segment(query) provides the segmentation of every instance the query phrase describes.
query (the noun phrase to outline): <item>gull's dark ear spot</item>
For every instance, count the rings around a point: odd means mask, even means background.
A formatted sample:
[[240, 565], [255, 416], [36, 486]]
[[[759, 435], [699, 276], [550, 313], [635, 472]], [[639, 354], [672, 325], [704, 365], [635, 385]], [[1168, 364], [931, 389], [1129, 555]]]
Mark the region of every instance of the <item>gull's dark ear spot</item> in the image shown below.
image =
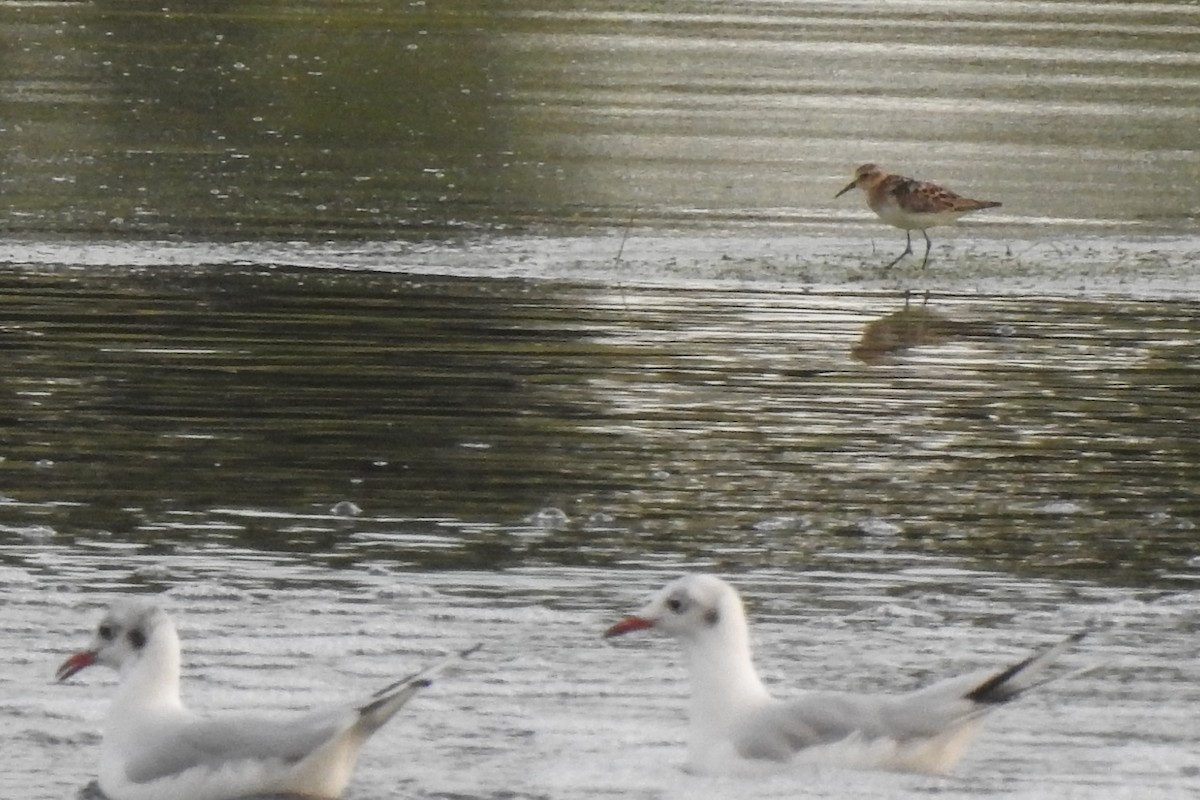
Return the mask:
[[705, 612], [704, 619], [705, 623], [710, 627], [714, 626], [719, 622], [720, 618], [719, 612], [715, 609], [710, 609]]
[[131, 644], [135, 649], [139, 649], [143, 648], [146, 642], [145, 634], [140, 629], [134, 629], [129, 632], [128, 638]]

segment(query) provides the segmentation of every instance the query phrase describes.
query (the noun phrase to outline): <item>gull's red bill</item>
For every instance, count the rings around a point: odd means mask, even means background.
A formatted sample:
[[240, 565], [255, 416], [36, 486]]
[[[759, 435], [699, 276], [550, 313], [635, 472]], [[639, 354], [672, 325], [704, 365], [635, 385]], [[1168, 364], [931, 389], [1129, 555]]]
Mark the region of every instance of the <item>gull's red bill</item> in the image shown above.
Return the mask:
[[58, 669], [56, 675], [56, 681], [61, 682], [66, 680], [78, 672], [95, 663], [96, 655], [93, 651], [82, 651], [68, 657]]
[[654, 626], [653, 621], [637, 616], [629, 616], [614, 624], [605, 631], [604, 638], [608, 638], [624, 634], [633, 631], [646, 629]]

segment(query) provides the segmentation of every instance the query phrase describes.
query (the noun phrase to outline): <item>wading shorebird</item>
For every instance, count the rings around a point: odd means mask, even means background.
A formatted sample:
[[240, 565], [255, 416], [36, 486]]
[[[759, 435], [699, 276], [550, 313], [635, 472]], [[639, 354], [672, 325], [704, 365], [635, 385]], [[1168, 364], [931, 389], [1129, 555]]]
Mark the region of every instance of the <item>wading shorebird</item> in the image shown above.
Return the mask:
[[856, 187], [866, 192], [868, 205], [883, 221], [906, 232], [906, 248], [900, 255], [885, 266], [884, 271], [888, 270], [906, 256], [912, 254], [911, 230], [921, 230], [926, 242], [926, 248], [921, 267], [923, 271], [928, 260], [931, 244], [926, 228], [951, 224], [966, 213], [1001, 206], [1000, 202], [976, 200], [964, 197], [936, 184], [889, 173], [874, 164], [868, 163], [857, 167], [853, 180], [834, 196], [838, 197]]

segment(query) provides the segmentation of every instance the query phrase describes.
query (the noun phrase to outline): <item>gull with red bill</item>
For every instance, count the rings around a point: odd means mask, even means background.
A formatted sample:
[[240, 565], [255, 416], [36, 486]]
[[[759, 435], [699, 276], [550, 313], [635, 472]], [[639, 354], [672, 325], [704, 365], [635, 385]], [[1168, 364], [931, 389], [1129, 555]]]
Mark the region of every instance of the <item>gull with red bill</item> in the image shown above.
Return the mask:
[[1047, 666], [1085, 636], [1081, 631], [1008, 667], [948, 679], [918, 690], [900, 694], [860, 694], [848, 692], [811, 692], [787, 701], [770, 696], [752, 662], [748, 627], [741, 598], [733, 587], [716, 576], [697, 574], [677, 579], [658, 592], [642, 609], [612, 625], [604, 634], [606, 638], [652, 628], [677, 639], [685, 651], [691, 683], [688, 768], [698, 772], [732, 771], [752, 762], [783, 762], [795, 759], [845, 766], [936, 773], [949, 771], [965, 751], [989, 711], [1052, 679], [1045, 676]]
[[60, 682], [96, 663], [118, 670], [121, 680], [105, 722], [101, 746], [99, 788], [109, 800], [228, 800], [254, 795], [288, 794], [316, 798], [338, 798], [349, 782], [362, 744], [449, 664], [477, 650], [478, 645], [395, 682], [358, 703], [280, 717], [242, 713], [202, 716], [185, 707], [180, 698], [180, 644], [174, 625], [164, 610], [148, 599], [122, 598], [111, 604], [88, 647], [66, 659], [56, 673]]

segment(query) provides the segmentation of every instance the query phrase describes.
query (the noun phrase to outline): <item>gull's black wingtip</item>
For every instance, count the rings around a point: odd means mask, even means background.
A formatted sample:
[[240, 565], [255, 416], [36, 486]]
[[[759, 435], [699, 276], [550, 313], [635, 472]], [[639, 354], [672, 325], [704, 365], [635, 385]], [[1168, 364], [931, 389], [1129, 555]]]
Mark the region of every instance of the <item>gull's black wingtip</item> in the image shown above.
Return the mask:
[[996, 705], [1005, 703], [1023, 694], [1030, 689], [1035, 688], [1055, 679], [1052, 677], [1036, 680], [1036, 676], [1043, 671], [1066, 650], [1086, 637], [1090, 631], [1086, 628], [1075, 632], [1049, 648], [1028, 657], [986, 679], [963, 697], [968, 700], [983, 705]]

